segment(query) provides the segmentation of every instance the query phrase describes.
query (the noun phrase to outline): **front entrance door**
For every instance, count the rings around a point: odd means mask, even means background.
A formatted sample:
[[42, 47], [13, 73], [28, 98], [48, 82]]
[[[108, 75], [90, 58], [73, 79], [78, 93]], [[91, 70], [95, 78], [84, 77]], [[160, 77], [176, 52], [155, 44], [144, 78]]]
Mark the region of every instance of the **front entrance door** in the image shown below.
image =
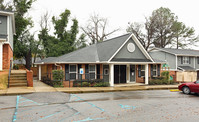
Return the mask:
[[130, 82], [135, 82], [136, 80], [136, 70], [135, 65], [130, 65]]
[[126, 65], [114, 65], [114, 82], [115, 84], [122, 83], [126, 83]]

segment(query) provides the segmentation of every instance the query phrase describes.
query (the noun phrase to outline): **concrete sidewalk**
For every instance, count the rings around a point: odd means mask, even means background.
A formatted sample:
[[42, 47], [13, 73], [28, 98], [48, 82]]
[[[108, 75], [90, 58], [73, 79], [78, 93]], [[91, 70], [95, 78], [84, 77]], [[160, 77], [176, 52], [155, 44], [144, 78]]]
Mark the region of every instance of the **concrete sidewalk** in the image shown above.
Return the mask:
[[45, 84], [42, 82], [38, 81], [34, 81], [34, 87], [25, 87], [9, 88], [5, 90], [0, 90], [0, 95], [14, 95], [25, 94], [37, 92], [57, 92], [74, 93], [86, 93], [103, 92], [110, 92], [125, 91], [129, 91], [146, 90], [155, 90], [172, 89], [177, 89], [178, 87], [178, 85], [139, 85], [133, 86], [111, 87], [77, 87], [65, 88], [67, 87], [61, 88], [55, 88]]

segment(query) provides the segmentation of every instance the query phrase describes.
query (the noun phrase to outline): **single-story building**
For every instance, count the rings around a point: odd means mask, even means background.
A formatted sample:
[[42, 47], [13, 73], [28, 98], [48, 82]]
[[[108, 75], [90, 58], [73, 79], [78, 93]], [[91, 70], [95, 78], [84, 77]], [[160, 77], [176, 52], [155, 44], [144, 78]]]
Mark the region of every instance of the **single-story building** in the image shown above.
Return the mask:
[[135, 35], [131, 33], [120, 36], [95, 44], [89, 46], [75, 51], [58, 57], [50, 57], [34, 63], [38, 65], [38, 79], [41, 80], [45, 77], [49, 77], [49, 74], [51, 74], [53, 69], [59, 69], [63, 70], [65, 75], [64, 78], [64, 83], [66, 87], [69, 82], [72, 82], [79, 79], [102, 79], [106, 82], [110, 82], [110, 86], [114, 86], [114, 84], [127, 83], [141, 83], [148, 84], [150, 78], [160, 76], [161, 70], [161, 64], [165, 63], [164, 61], [153, 59], [144, 48], [135, 36]]

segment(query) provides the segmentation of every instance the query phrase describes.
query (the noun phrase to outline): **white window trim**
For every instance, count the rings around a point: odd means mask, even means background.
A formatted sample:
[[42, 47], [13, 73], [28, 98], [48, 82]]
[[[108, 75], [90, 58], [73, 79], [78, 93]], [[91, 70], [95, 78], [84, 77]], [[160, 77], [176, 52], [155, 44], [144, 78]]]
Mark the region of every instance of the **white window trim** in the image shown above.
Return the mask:
[[[69, 64], [69, 75], [72, 73], [76, 73], [76, 75], [75, 79], [68, 78], [71, 80], [76, 80], [78, 75], [77, 70], [78, 70], [77, 67], [78, 69], [77, 64]], [[72, 72], [70, 71], [70, 67], [71, 65], [75, 65], [76, 67], [76, 72]]]
[[[145, 72], [145, 65], [141, 65], [141, 73], [141, 77], [146, 77], [144, 76], [146, 75], [142, 76], [142, 72], [146, 73]], [[142, 68], [143, 66], [144, 68], [143, 70]]]
[[190, 57], [188, 56], [183, 56], [183, 64], [189, 64], [190, 63], [189, 60], [190, 62]]
[[[153, 70], [152, 71], [154, 72], [155, 70], [156, 74], [156, 75], [153, 74], [153, 77], [157, 77], [158, 75], [157, 76], [158, 69], [158, 65], [157, 64], [153, 64]], [[154, 66], [156, 66], [156, 69], [154, 69]]]
[[[95, 73], [95, 80], [96, 78], [96, 64], [89, 64], [89, 76], [90, 74], [91, 73]], [[95, 66], [95, 71], [90, 71], [90, 66], [93, 65]]]

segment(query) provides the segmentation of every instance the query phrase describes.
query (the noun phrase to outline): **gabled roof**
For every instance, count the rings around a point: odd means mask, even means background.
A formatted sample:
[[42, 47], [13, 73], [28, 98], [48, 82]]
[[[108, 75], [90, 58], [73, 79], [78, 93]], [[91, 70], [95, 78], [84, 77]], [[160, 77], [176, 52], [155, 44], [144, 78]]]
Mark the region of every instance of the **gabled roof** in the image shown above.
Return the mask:
[[166, 48], [156, 48], [156, 47], [151, 50], [151, 51], [155, 50], [159, 50], [165, 52], [175, 55], [182, 56], [199, 56], [199, 51], [197, 50], [182, 49], [178, 49]]
[[15, 23], [15, 21], [14, 12], [5, 10], [0, 10], [0, 15], [9, 16], [11, 17], [12, 25], [13, 30], [13, 34], [16, 34]]
[[[84, 63], [109, 62], [109, 61], [113, 55], [117, 53], [117, 52], [122, 46], [123, 45], [128, 41], [128, 39], [132, 37], [132, 33], [127, 34], [123, 35], [111, 39], [100, 42], [96, 44], [91, 45], [87, 47], [80, 49], [64, 55], [51, 59], [45, 59], [35, 63], [35, 64], [48, 63]], [[146, 57], [148, 58], [150, 62], [152, 62], [152, 58], [148, 55], [150, 57]], [[147, 50], [143, 50], [145, 51], [144, 53], [148, 54], [146, 51]], [[145, 60], [144, 62], [146, 62]]]

